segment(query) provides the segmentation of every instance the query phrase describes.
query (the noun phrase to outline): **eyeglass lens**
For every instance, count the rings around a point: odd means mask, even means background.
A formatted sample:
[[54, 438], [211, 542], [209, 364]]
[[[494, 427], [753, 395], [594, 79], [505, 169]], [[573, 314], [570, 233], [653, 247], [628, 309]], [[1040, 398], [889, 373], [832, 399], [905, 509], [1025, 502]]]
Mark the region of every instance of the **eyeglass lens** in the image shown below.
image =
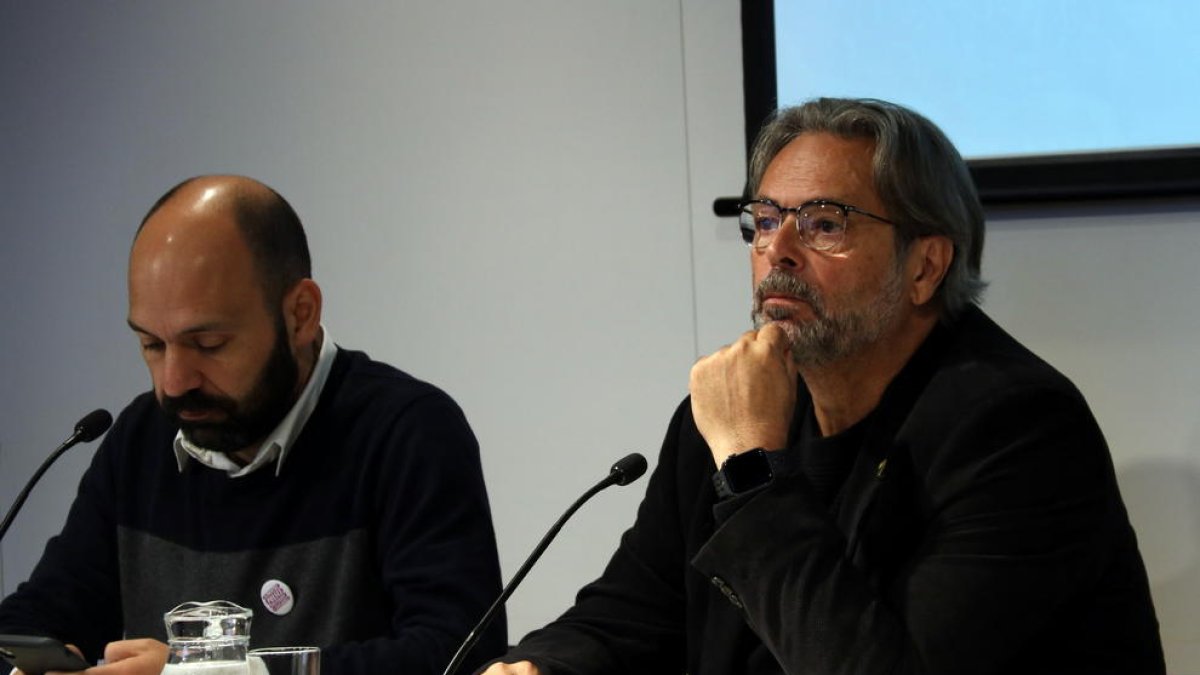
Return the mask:
[[761, 249], [770, 245], [783, 223], [788, 212], [795, 213], [797, 230], [802, 244], [817, 250], [829, 250], [843, 240], [846, 227], [846, 213], [836, 205], [825, 203], [805, 204], [797, 210], [781, 209], [773, 204], [762, 202], [754, 202], [746, 205], [740, 215], [739, 224], [745, 243]]

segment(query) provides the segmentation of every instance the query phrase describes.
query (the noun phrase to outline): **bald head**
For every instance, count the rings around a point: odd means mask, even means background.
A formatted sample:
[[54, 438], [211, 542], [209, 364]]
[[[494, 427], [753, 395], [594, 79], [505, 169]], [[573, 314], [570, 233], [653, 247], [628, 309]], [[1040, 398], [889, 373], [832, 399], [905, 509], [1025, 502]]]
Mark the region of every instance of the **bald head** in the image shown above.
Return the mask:
[[[153, 225], [156, 236], [169, 232], [173, 236], [182, 236], [187, 229], [192, 244], [204, 244], [206, 230], [212, 228], [210, 243], [216, 247], [237, 243], [248, 251], [258, 283], [268, 307], [277, 308], [284, 294], [299, 280], [311, 277], [311, 262], [305, 234], [298, 217], [288, 202], [269, 186], [250, 178], [230, 175], [209, 175], [190, 178], [173, 187], [152, 206], [140, 224], [135, 240], [135, 248], [147, 227]], [[237, 241], [224, 240], [219, 227], [221, 223], [236, 225]]]
[[140, 227], [129, 256], [129, 325], [138, 337], [161, 408], [194, 444], [250, 461], [265, 436], [287, 414], [311, 374], [321, 342], [321, 293], [309, 274], [308, 252], [303, 231], [291, 207], [275, 191], [251, 179], [234, 176], [201, 176], [176, 186], [154, 205]]

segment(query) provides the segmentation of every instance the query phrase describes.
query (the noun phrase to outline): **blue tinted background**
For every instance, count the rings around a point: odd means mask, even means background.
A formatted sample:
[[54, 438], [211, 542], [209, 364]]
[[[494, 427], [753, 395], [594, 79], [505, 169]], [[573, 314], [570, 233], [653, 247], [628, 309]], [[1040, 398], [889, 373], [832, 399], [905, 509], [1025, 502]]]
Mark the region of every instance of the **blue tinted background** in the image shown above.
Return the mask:
[[966, 158], [1200, 145], [1200, 3], [1171, 0], [1141, 2], [1042, 0], [911, 0], [903, 2], [876, 0], [775, 0], [778, 93], [780, 106], [821, 95], [877, 97], [901, 103], [922, 112], [944, 129]]

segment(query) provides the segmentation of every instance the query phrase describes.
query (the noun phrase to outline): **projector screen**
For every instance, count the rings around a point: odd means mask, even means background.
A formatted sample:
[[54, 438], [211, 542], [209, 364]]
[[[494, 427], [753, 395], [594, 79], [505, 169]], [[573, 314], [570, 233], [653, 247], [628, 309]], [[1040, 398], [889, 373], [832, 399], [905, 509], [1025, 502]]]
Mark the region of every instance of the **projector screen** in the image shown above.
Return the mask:
[[1066, 2], [1062, 0], [985, 0], [967, 3], [939, 0], [895, 3], [878, 0], [742, 0], [748, 142], [772, 108], [826, 95], [882, 98], [911, 107], [937, 122], [969, 161], [985, 202], [1000, 202], [1190, 194], [1200, 194], [1200, 38], [1200, 3], [1184, 0]]

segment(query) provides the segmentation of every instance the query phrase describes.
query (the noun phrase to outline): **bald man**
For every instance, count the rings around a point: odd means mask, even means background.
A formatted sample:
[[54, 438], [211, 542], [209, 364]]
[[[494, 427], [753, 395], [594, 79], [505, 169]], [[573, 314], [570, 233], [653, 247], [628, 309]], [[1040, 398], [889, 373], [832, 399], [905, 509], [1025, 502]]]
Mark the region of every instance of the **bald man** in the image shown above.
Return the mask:
[[[323, 648], [322, 673], [437, 673], [500, 590], [497, 554], [476, 441], [459, 407], [438, 388], [333, 343], [321, 322], [322, 293], [313, 279], [304, 229], [287, 201], [264, 184], [238, 176], [202, 176], [182, 182], [153, 205], [135, 237], [129, 260], [129, 325], [137, 337], [154, 386], [124, 409], [86, 472], [62, 533], [51, 540], [31, 577], [0, 605], [0, 632], [48, 635], [73, 645], [91, 662], [104, 657], [105, 664], [88, 670], [95, 675], [158, 675], [167, 659], [163, 613], [185, 601], [229, 600], [254, 610], [250, 646], [317, 644]], [[475, 662], [501, 652], [506, 640], [502, 621], [482, 640]]]

